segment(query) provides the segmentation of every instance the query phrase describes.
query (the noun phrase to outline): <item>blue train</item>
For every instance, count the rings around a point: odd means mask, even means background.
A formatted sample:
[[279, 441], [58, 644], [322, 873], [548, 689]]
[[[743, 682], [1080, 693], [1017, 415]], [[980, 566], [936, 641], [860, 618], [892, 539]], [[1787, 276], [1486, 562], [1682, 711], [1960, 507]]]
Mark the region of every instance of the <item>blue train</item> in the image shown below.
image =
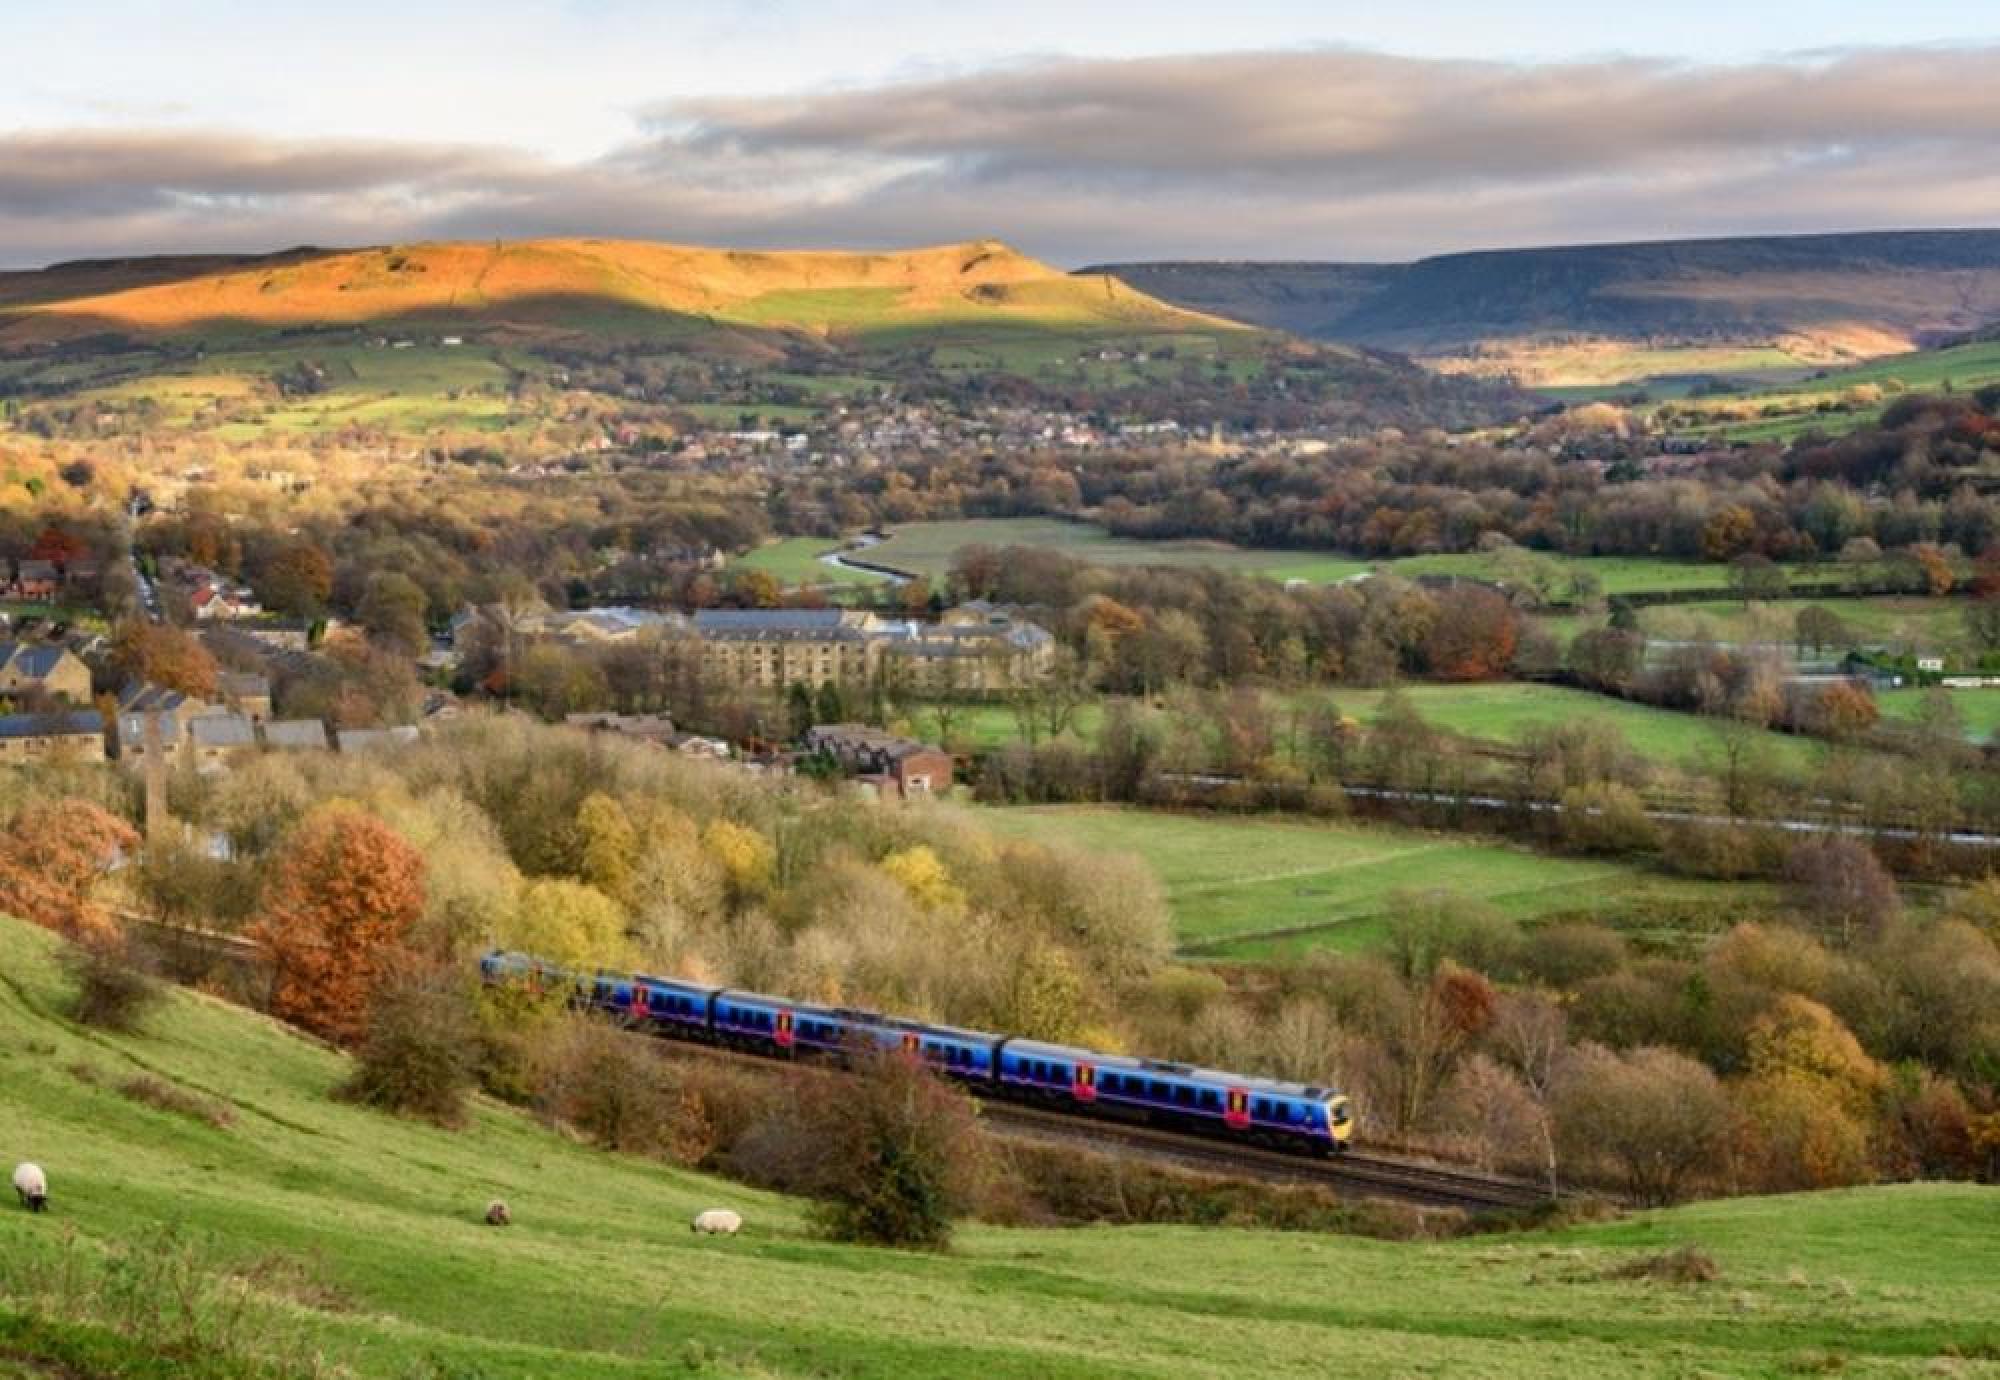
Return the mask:
[[528, 955], [495, 951], [480, 961], [486, 983], [563, 994], [571, 1004], [607, 1013], [647, 1033], [711, 1042], [776, 1057], [837, 1056], [859, 1046], [902, 1050], [983, 1095], [1031, 1101], [1076, 1114], [1145, 1121], [1320, 1154], [1345, 1150], [1355, 1129], [1349, 1098], [1332, 1090], [915, 1021], [852, 1009], [822, 1006], [751, 992], [641, 975], [575, 973]]

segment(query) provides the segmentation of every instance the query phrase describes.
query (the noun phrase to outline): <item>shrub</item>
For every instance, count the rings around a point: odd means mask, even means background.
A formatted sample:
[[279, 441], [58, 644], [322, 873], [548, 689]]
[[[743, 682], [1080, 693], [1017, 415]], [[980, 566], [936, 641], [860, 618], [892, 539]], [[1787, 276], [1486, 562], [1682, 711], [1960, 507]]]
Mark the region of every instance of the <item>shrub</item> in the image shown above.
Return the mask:
[[479, 1061], [480, 1043], [471, 997], [457, 979], [433, 972], [393, 977], [378, 988], [371, 1003], [365, 1033], [357, 1054], [357, 1070], [342, 1091], [353, 1100], [401, 1114], [418, 1116], [449, 1127], [462, 1124]]
[[793, 1124], [799, 1141], [814, 1148], [806, 1169], [806, 1189], [819, 1199], [813, 1215], [819, 1228], [834, 1240], [938, 1250], [949, 1244], [954, 1218], [969, 1209], [979, 1177], [980, 1146], [972, 1105], [965, 1095], [934, 1077], [921, 1063], [898, 1052], [860, 1053], [850, 1078], [805, 1077], [793, 1085]]
[[160, 984], [131, 961], [123, 944], [109, 937], [89, 940], [67, 949], [62, 960], [77, 988], [71, 1009], [74, 1018], [85, 1025], [122, 1033], [137, 1031], [148, 1012], [164, 998]]
[[564, 1021], [539, 1076], [536, 1105], [544, 1117], [575, 1129], [604, 1148], [639, 1153], [659, 1153], [669, 1147], [674, 1107], [661, 1061], [639, 1039], [597, 1019], [575, 1014]]
[[1721, 1279], [1721, 1270], [1714, 1258], [1702, 1249], [1692, 1246], [1682, 1246], [1673, 1249], [1640, 1256], [1606, 1271], [1605, 1277], [1609, 1279], [1639, 1279], [1681, 1284], [1711, 1283]]

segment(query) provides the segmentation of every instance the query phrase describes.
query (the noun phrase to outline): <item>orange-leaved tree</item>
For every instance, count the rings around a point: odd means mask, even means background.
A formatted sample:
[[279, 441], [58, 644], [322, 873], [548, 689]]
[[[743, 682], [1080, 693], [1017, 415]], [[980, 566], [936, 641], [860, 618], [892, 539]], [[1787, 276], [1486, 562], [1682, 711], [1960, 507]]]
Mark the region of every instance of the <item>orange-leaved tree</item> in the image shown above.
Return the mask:
[[271, 1005], [274, 1014], [336, 1041], [353, 1042], [363, 1034], [369, 999], [402, 952], [404, 939], [424, 909], [424, 863], [417, 851], [379, 819], [351, 804], [330, 804], [308, 815], [284, 844], [265, 889], [262, 916], [249, 930], [274, 969]]
[[91, 896], [96, 883], [122, 857], [138, 847], [138, 835], [127, 823], [88, 800], [69, 798], [28, 804], [11, 819], [0, 839], [0, 912], [17, 915], [76, 939], [99, 938], [115, 932], [115, 925]]

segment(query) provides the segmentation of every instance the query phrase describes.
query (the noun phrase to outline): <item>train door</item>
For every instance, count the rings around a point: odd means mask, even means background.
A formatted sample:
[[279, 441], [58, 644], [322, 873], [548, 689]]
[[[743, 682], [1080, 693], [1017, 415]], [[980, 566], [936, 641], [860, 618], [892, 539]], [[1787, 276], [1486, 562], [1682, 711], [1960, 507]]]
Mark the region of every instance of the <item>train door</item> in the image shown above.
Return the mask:
[[922, 1057], [920, 1036], [915, 1031], [904, 1031], [901, 1037], [901, 1050], [907, 1056], [918, 1059]]
[[1095, 1066], [1080, 1062], [1073, 1067], [1071, 1091], [1074, 1098], [1078, 1101], [1087, 1103], [1095, 1101], [1097, 1095]]
[[1249, 1128], [1251, 1121], [1248, 1090], [1240, 1087], [1228, 1089], [1224, 1120], [1228, 1127], [1235, 1130], [1243, 1130]]
[[776, 1015], [774, 1041], [778, 1047], [789, 1050], [793, 1047], [795, 1039], [794, 1032], [794, 1013], [788, 1009], [780, 1009]]
[[646, 991], [642, 983], [635, 979], [631, 985], [629, 1006], [631, 1018], [635, 1021], [643, 1021], [649, 1019], [648, 1001]]

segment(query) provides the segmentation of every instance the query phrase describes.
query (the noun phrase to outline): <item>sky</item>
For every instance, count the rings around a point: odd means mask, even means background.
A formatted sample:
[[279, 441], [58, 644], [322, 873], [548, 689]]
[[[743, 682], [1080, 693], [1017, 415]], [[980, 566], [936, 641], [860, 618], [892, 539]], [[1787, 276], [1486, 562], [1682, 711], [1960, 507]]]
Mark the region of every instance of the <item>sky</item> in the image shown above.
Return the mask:
[[0, 93], [0, 266], [119, 254], [359, 244], [434, 237], [619, 236], [760, 247], [883, 247], [996, 237], [1062, 265], [1166, 257], [1399, 260], [1458, 249], [1691, 235], [2000, 223], [2000, 7], [1989, 0], [1764, 0], [1626, 7], [1562, 0], [1280, 3], [1276, 0], [1011, 0], [1004, 6], [849, 0], [483, 0], [354, 0], [310, 6], [261, 0], [7, 0], [0, 12], [14, 62]]

